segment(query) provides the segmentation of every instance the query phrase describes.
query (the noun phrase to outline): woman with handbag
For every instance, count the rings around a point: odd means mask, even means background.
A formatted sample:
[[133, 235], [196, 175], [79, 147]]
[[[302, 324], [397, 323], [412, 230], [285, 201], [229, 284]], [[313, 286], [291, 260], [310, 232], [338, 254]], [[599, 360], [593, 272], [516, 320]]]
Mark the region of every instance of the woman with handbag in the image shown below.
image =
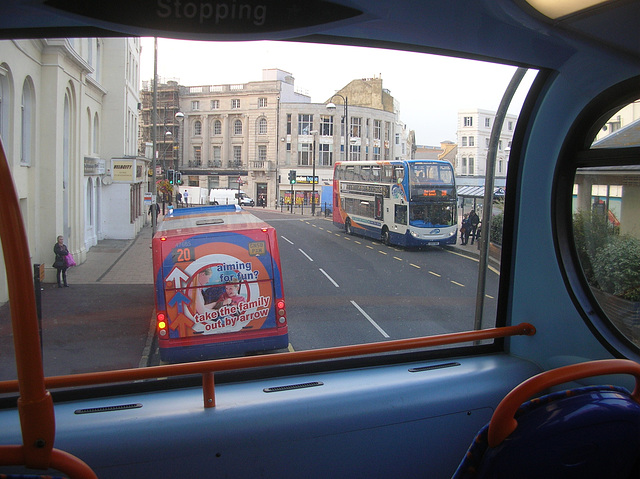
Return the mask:
[[[57, 283], [59, 288], [68, 287], [67, 280], [66, 272], [68, 267], [67, 263], [66, 258], [70, 254], [67, 247], [64, 243], [63, 235], [62, 237], [61, 235], [57, 237], [57, 241], [54, 246], [53, 250], [55, 254], [55, 261], [52, 266], [57, 269]], [[61, 275], [62, 277], [63, 285], [61, 282]]]

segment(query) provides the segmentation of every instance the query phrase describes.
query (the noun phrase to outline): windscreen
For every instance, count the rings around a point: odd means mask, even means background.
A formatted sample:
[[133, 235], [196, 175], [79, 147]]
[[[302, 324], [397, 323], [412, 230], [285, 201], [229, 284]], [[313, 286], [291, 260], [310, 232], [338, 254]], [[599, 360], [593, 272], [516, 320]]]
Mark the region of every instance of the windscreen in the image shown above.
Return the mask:
[[[511, 147], [521, 107], [535, 71], [526, 77], [500, 128], [493, 182], [503, 193], [485, 204], [487, 149], [502, 95], [517, 67], [405, 51], [292, 42], [192, 42], [157, 38], [157, 60], [154, 38], [91, 38], [0, 41], [0, 132], [18, 194], [33, 263], [42, 266], [41, 323], [45, 375], [57, 375], [160, 365], [157, 313], [163, 308], [172, 326], [167, 333], [179, 340], [277, 329], [274, 300], [283, 292], [282, 319], [288, 330], [287, 343], [278, 352], [313, 350], [470, 330], [474, 328], [480, 237], [491, 241], [482, 328], [494, 327], [498, 322], [502, 221]], [[258, 226], [256, 232], [198, 233], [188, 222], [174, 221], [183, 236], [167, 239], [154, 268], [153, 235], [171, 223], [172, 214], [210, 205], [212, 191], [226, 191], [228, 203], [248, 210], [272, 228], [279, 250]], [[0, 379], [16, 379], [6, 280], [0, 284]], [[337, 162], [374, 163], [345, 172], [344, 209], [357, 218], [348, 226], [335, 226], [332, 217], [337, 208], [333, 174]], [[386, 244], [398, 237], [414, 239], [449, 227], [451, 244], [419, 247]], [[59, 239], [77, 265], [68, 267], [64, 255], [53, 250]], [[472, 211], [482, 220], [489, 210], [489, 225], [481, 221], [464, 228]], [[237, 206], [237, 191], [254, 201]], [[418, 161], [411, 172], [400, 164], [402, 160]], [[259, 343], [251, 354], [267, 353]], [[376, 236], [359, 234], [365, 227]], [[404, 196], [395, 194], [402, 185]]]

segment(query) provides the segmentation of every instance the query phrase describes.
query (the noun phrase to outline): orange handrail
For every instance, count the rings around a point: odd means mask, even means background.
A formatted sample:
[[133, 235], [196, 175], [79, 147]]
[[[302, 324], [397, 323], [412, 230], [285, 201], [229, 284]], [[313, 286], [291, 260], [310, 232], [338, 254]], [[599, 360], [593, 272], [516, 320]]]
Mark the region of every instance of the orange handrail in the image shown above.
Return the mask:
[[[0, 140], [0, 202], [3, 206], [0, 210], [0, 237], [2, 241], [13, 332], [17, 373], [17, 385], [20, 395], [18, 401], [18, 411], [21, 425], [23, 444], [16, 449], [11, 446], [0, 447], [0, 460], [9, 457], [20, 456], [20, 463], [30, 468], [47, 469], [60, 456], [59, 451], [54, 454], [55, 424], [53, 402], [50, 394], [45, 388], [44, 375], [40, 345], [36, 305], [27, 239], [17, 195], [13, 182], [8, 160]], [[81, 462], [72, 456], [66, 455], [61, 465], [69, 471]], [[81, 474], [76, 477], [93, 477], [86, 474]]]
[[520, 405], [536, 393], [553, 386], [583, 378], [609, 374], [630, 374], [634, 376], [636, 381], [634, 390], [632, 394], [633, 399], [640, 404], [640, 364], [630, 360], [610, 359], [574, 364], [543, 372], [525, 381], [512, 390], [500, 403], [496, 409], [491, 419], [488, 430], [488, 442], [490, 447], [496, 447], [515, 430], [518, 424], [514, 416]]
[[[355, 345], [265, 355], [213, 360], [199, 362], [165, 365], [146, 368], [117, 370], [49, 377], [45, 378], [46, 387], [50, 389], [122, 382], [196, 374], [207, 374], [211, 372], [300, 363], [404, 350], [478, 341], [518, 335], [535, 335], [535, 326], [528, 323], [522, 323], [515, 326], [494, 328], [476, 331], [469, 331], [424, 337]], [[17, 380], [0, 381], [0, 394], [17, 391]], [[213, 384], [206, 385], [212, 389]]]
[[26, 234], [8, 161], [0, 140], [0, 202], [4, 205], [0, 210], [0, 238], [5, 246], [3, 250], [8, 287], [18, 380], [0, 382], [0, 393], [19, 391], [18, 408], [24, 444], [18, 446], [8, 445], [0, 446], [0, 465], [24, 465], [29, 468], [42, 469], [53, 467], [73, 477], [84, 478], [96, 478], [92, 470], [78, 458], [53, 448], [55, 436], [55, 421], [52, 397], [46, 388], [55, 388], [138, 380], [200, 373], [203, 377], [204, 407], [215, 407], [214, 384], [214, 371], [218, 371], [314, 361], [344, 357], [484, 340], [515, 335], [534, 335], [536, 328], [526, 323], [516, 326], [378, 343], [242, 358], [237, 358], [137, 369], [121, 370], [45, 378], [40, 347], [35, 296]]

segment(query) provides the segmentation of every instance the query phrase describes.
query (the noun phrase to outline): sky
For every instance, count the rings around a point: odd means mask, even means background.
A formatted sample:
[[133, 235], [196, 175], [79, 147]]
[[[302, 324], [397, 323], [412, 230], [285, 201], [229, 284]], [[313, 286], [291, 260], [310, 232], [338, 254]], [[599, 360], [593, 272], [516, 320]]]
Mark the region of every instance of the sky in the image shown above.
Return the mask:
[[[400, 104], [400, 120], [416, 133], [416, 141], [418, 145], [439, 146], [441, 141], [456, 141], [457, 115], [459, 110], [476, 108], [497, 111], [503, 93], [516, 69], [515, 67], [408, 52], [342, 46], [264, 41], [252, 42], [200, 42], [165, 39], [158, 39], [158, 81], [176, 80], [182, 85], [189, 86], [243, 83], [262, 80], [262, 69], [277, 68], [291, 73], [295, 79], [295, 89], [311, 96], [312, 103], [322, 103], [354, 79], [382, 77], [383, 85]], [[153, 80], [154, 47], [152, 38], [142, 38], [141, 81]], [[517, 115], [533, 77], [531, 71], [525, 78], [508, 112]]]

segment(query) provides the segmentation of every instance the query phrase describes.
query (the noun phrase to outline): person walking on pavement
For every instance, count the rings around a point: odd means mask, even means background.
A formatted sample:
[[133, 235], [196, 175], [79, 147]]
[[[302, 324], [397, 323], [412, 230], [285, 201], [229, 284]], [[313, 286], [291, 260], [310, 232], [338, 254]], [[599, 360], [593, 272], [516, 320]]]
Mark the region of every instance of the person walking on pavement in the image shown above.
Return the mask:
[[461, 244], [466, 246], [467, 242], [469, 233], [469, 224], [468, 215], [464, 215], [461, 224], [460, 232], [461, 234]]
[[183, 196], [185, 207], [188, 207], [188, 197], [189, 195], [187, 190], [185, 190]]
[[177, 207], [179, 207], [181, 205], [182, 201], [182, 194], [178, 191], [176, 195], [176, 199]]
[[[62, 235], [57, 237], [57, 241], [54, 246], [53, 250], [55, 254], [55, 260], [53, 266], [57, 271], [57, 282], [58, 288], [68, 287], [67, 278], [66, 274], [67, 268], [66, 257], [69, 253], [67, 246], [64, 243], [64, 239]], [[62, 276], [62, 282], [60, 281]]]
[[148, 213], [150, 215], [153, 213], [155, 213], [155, 224], [157, 224], [158, 217], [160, 210], [158, 203], [156, 203], [150, 205]]
[[480, 221], [479, 216], [474, 212], [476, 211], [472, 210], [469, 215], [470, 234], [471, 238], [471, 244], [472, 246], [476, 237], [477, 228]]

